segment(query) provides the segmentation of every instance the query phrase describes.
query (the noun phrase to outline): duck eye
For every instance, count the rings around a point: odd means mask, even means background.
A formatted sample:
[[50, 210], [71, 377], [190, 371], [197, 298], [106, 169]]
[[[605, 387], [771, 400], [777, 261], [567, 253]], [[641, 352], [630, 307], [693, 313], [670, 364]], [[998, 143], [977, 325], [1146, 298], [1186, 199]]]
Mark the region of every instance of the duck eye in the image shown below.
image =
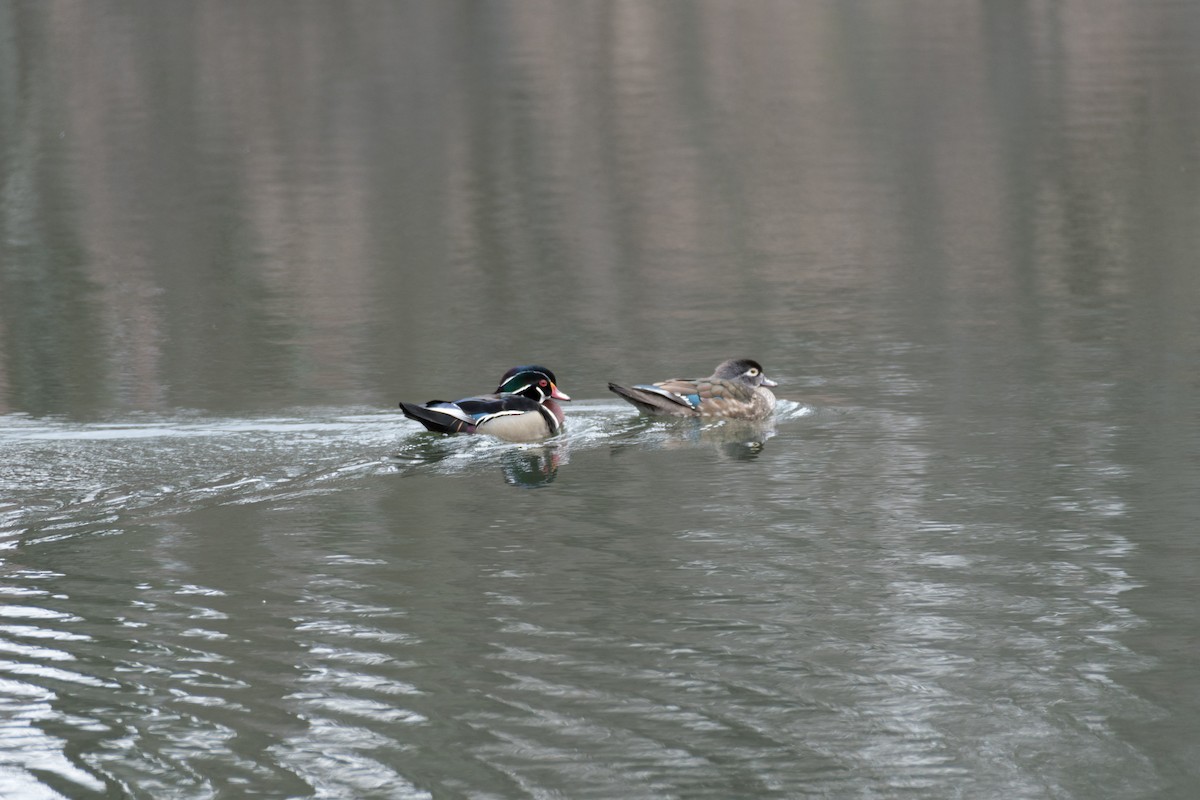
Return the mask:
[[752, 377], [756, 376], [759, 374], [759, 370], [756, 368], [752, 368], [748, 370], [747, 374]]
[[544, 379], [543, 379], [539, 381], [539, 386], [543, 388], [544, 388], [548, 385], [548, 381]]

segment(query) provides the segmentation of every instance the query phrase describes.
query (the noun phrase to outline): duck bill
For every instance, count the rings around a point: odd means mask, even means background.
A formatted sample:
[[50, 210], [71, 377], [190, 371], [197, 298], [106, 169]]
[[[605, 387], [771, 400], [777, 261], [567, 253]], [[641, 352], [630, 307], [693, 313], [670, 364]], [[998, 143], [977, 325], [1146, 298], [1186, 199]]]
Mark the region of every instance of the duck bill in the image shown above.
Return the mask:
[[557, 388], [555, 384], [551, 383], [551, 397], [555, 399], [566, 401], [571, 401], [570, 397]]
[[775, 381], [764, 377], [761, 385], [767, 387], [777, 387], [778, 383]]

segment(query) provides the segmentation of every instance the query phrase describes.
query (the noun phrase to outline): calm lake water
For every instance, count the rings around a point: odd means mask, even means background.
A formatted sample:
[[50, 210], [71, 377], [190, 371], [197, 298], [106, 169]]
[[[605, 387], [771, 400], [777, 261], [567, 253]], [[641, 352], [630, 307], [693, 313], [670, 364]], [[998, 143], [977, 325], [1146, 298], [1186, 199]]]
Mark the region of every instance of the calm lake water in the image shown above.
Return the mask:
[[[0, 798], [1190, 798], [1200, 785], [1200, 8], [1195, 2], [537, 2], [43, 2], [0, 3]], [[570, 395], [566, 435], [540, 446], [428, 434], [398, 413], [397, 402], [489, 392], [509, 366], [546, 363]], [[780, 384], [777, 417], [755, 426], [644, 420], [605, 385], [704, 375], [727, 356], [756, 357]]]

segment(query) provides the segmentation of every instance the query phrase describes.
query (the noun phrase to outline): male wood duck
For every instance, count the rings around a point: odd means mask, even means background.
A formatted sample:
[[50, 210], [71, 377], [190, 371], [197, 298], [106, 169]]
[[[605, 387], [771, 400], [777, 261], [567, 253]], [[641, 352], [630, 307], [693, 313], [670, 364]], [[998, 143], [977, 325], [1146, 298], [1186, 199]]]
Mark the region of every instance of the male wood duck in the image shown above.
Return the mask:
[[768, 417], [775, 409], [776, 399], [768, 387], [778, 386], [776, 382], [767, 378], [758, 362], [748, 359], [730, 359], [720, 364], [710, 377], [699, 379], [673, 379], [652, 384], [642, 384], [626, 387], [613, 383], [608, 384], [609, 389], [647, 414], [686, 417], [712, 417], [748, 420], [758, 420]]
[[569, 401], [570, 397], [557, 388], [555, 374], [541, 365], [516, 366], [505, 373], [495, 393], [471, 397], [452, 402], [432, 400], [422, 405], [400, 402], [399, 406], [405, 416], [419, 422], [431, 431], [445, 433], [487, 434], [510, 441], [535, 441], [557, 434], [562, 428], [565, 414], [556, 400]]

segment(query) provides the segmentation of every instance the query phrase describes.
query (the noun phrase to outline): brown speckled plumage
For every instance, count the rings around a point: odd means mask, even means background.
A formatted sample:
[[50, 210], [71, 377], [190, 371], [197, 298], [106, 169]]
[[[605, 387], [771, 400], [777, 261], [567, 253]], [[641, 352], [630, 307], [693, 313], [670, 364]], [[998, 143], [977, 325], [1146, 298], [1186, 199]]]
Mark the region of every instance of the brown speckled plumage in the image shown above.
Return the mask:
[[751, 359], [731, 359], [720, 364], [710, 377], [698, 379], [672, 379], [648, 385], [640, 384], [629, 387], [609, 382], [609, 389], [647, 414], [687, 417], [710, 417], [752, 420], [763, 419], [771, 415], [777, 401], [768, 387], [777, 385], [763, 374], [761, 365]]

